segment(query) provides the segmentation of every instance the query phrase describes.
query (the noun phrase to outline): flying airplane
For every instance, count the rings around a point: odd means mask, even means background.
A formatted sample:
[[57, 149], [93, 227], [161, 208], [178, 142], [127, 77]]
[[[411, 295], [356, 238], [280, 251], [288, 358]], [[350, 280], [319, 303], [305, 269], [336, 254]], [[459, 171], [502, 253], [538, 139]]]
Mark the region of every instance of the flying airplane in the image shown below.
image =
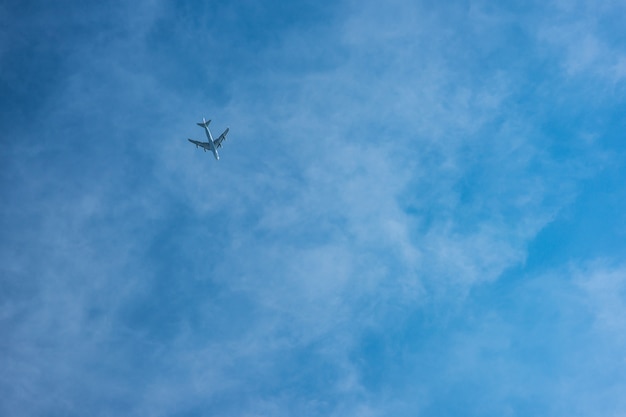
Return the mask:
[[195, 148], [202, 147], [206, 153], [207, 148], [212, 152], [216, 160], [219, 160], [219, 155], [217, 149], [221, 147], [223, 142], [226, 138], [229, 131], [228, 127], [218, 138], [214, 140], [208, 127], [211, 121], [211, 120], [206, 121], [203, 117], [203, 121], [196, 124], [204, 128], [206, 135], [208, 139], [208, 142], [202, 142], [190, 139], [187, 139], [197, 147]]

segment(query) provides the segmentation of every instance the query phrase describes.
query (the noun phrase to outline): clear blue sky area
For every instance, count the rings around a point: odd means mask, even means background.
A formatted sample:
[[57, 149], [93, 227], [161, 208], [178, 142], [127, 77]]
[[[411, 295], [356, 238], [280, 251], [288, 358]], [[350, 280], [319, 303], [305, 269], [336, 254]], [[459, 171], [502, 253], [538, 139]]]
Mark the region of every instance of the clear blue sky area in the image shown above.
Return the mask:
[[[1, 416], [265, 416], [269, 417], [562, 416], [624, 416], [626, 410], [626, 2], [613, 0], [471, 1], [340, 0], [336, 1], [7, 1], [0, 6], [0, 406]], [[186, 140], [205, 138], [196, 122], [210, 118], [214, 135], [231, 127], [218, 161]]]

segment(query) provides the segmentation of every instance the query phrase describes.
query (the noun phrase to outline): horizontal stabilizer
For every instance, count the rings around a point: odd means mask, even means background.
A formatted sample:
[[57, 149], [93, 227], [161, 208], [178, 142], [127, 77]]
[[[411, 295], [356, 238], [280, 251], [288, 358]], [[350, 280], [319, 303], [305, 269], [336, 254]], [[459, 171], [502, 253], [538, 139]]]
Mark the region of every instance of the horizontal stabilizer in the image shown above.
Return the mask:
[[198, 122], [197, 125], [202, 127], [206, 127], [210, 124], [211, 120], [207, 120], [209, 121]]

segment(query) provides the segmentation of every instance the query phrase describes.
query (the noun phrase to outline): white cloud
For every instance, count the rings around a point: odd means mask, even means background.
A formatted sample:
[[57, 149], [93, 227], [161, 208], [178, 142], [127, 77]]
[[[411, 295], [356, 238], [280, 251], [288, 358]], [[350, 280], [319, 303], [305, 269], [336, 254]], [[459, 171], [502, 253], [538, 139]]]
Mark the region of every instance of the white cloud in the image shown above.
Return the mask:
[[[620, 345], [624, 345], [626, 341], [626, 308], [626, 267], [622, 265], [614, 265], [606, 261], [598, 261], [586, 267], [575, 270], [576, 281], [582, 290], [589, 309], [595, 320], [594, 326], [599, 333]], [[622, 359], [626, 365], [626, 354]]]
[[[32, 409], [82, 412], [94, 402], [105, 406], [104, 414], [116, 412], [109, 400], [138, 415], [162, 415], [205, 407], [242, 415], [389, 415], [389, 409], [409, 415], [436, 403], [446, 377], [458, 384], [479, 379], [481, 370], [493, 367], [492, 386], [518, 371], [533, 377], [509, 351], [519, 332], [506, 320], [491, 315], [483, 326], [455, 333], [448, 322], [466, 309], [471, 290], [499, 279], [506, 270], [524, 263], [527, 245], [572, 200], [579, 177], [577, 157], [556, 161], [538, 116], [518, 102], [530, 77], [506, 66], [482, 67], [483, 57], [503, 46], [492, 38], [514, 17], [482, 9], [449, 5], [443, 9], [371, 2], [348, 4], [328, 26], [279, 38], [252, 54], [261, 64], [258, 72], [229, 74], [224, 79], [227, 100], [215, 99], [209, 72], [195, 96], [151, 67], [158, 60], [150, 49], [152, 28], [169, 15], [158, 3], [143, 3], [120, 24], [123, 30], [99, 39], [99, 50], [87, 53], [88, 42], [77, 41], [81, 53], [71, 56], [73, 68], [42, 122], [52, 134], [16, 171], [28, 191], [13, 193], [21, 206], [31, 208], [16, 229], [33, 227], [16, 258], [2, 257], [15, 282], [24, 279], [33, 286], [16, 300], [2, 300], [0, 318], [10, 324], [8, 353], [0, 364], [7, 373], [0, 382], [5, 388], [15, 383], [4, 409], [13, 410], [44, 391], [52, 392]], [[597, 313], [598, 329], [621, 330], [624, 323], [612, 316], [623, 311], [621, 275], [608, 271], [580, 281]], [[202, 134], [193, 124], [199, 116], [213, 116], [215, 126], [232, 126], [219, 163], [189, 145], [184, 137]], [[405, 338], [397, 351], [384, 344], [377, 356], [391, 361], [382, 372], [381, 392], [370, 386], [364, 374], [375, 365], [371, 357], [357, 355], [368, 331], [381, 339]], [[604, 60], [603, 44], [591, 35], [585, 52], [575, 59], [579, 72]], [[205, 39], [206, 26], [178, 25], [171, 36], [187, 40]], [[209, 52], [200, 50], [196, 59], [167, 69], [176, 74], [187, 63], [211, 72]], [[36, 167], [51, 148], [69, 156], [50, 166]], [[528, 380], [503, 388], [504, 395], [527, 395]], [[410, 321], [419, 312], [445, 335], [438, 341], [427, 325]], [[289, 65], [308, 54], [321, 57], [311, 68]], [[14, 230], [6, 246], [17, 245], [18, 233]], [[443, 377], [425, 375], [434, 369], [449, 372]], [[400, 387], [416, 374], [419, 382]], [[425, 346], [412, 340], [423, 335]], [[437, 345], [452, 340], [451, 349]]]
[[600, 3], [586, 1], [581, 1], [576, 4], [568, 2], [556, 2], [556, 10], [552, 10], [539, 21], [537, 36], [539, 40], [552, 47], [551, 51], [561, 62], [568, 77], [588, 76], [612, 85], [620, 83], [624, 80], [620, 65], [626, 56], [626, 49], [616, 38], [611, 36], [611, 25], [615, 25], [626, 12], [622, 3], [609, 1]]

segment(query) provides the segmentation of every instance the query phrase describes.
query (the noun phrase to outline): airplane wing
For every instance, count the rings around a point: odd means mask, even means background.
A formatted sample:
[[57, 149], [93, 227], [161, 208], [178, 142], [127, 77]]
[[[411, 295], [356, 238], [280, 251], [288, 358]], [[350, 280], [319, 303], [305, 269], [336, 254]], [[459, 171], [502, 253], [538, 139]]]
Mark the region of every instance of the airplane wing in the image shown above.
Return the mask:
[[228, 134], [229, 130], [229, 128], [228, 128], [215, 140], [214, 141], [215, 147], [217, 148], [221, 147], [222, 142], [226, 139], [226, 135]]

